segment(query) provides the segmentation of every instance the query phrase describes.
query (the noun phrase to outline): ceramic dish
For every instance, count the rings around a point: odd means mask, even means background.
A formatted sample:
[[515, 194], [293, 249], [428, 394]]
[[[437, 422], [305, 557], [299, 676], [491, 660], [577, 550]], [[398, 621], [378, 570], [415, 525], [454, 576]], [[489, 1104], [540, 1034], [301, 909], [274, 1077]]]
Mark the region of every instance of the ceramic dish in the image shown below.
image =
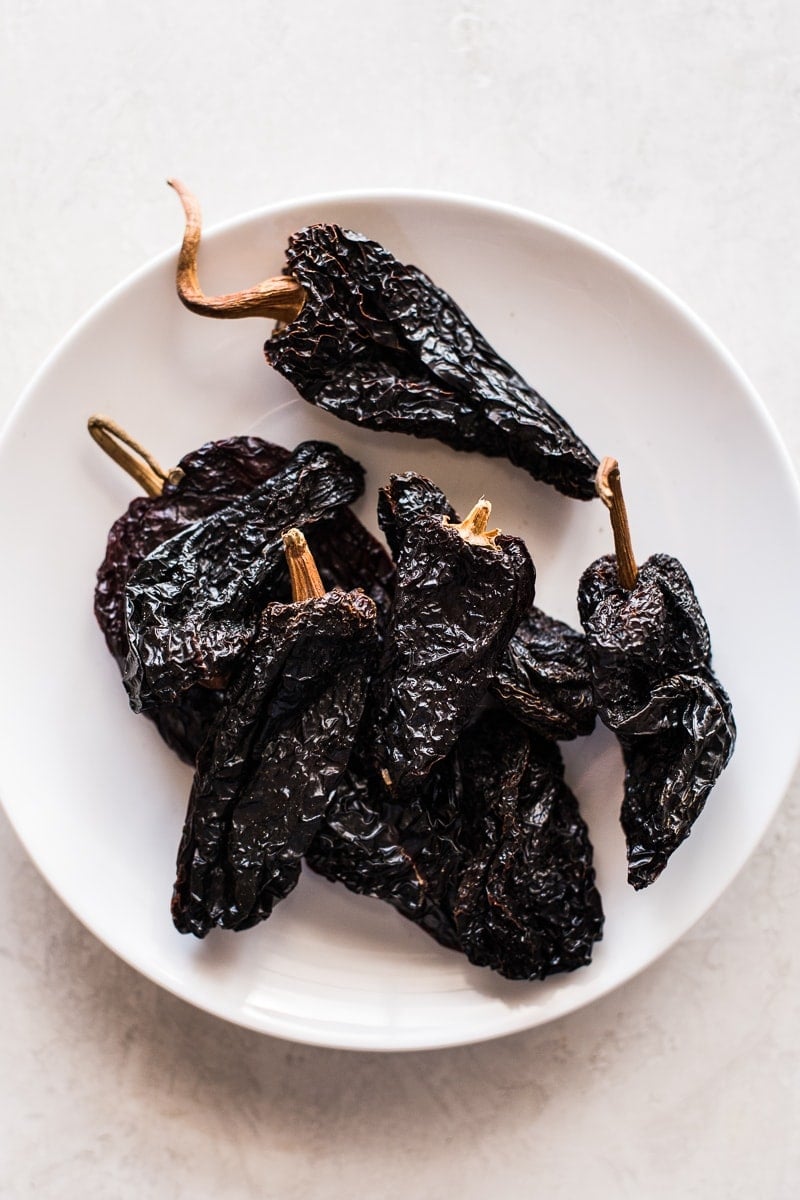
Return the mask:
[[173, 294], [174, 252], [145, 267], [93, 310], [47, 361], [13, 414], [0, 444], [0, 546], [5, 580], [0, 599], [2, 658], [0, 793], [14, 827], [44, 876], [80, 920], [120, 956], [158, 984], [214, 1014], [263, 1032], [326, 1046], [392, 1050], [442, 1046], [486, 1039], [548, 1021], [594, 1000], [655, 960], [709, 908], [752, 852], [780, 801], [797, 757], [798, 640], [788, 639], [800, 593], [800, 507], [792, 471], [766, 412], [728, 353], [683, 305], [631, 264], [573, 231], [509, 207], [436, 195], [374, 193], [311, 198], [244, 217], [206, 235], [200, 274], [208, 292], [231, 291], [281, 270], [286, 235], [303, 224], [323, 219], [359, 229], [422, 268], [452, 293], [493, 344], [560, 410], [597, 454], [619, 457], [638, 557], [660, 549], [681, 558], [692, 577], [712, 629], [715, 669], [731, 694], [739, 727], [739, 747], [693, 832], [654, 887], [636, 894], [626, 885], [624, 845], [618, 822], [623, 767], [616, 743], [604, 730], [565, 749], [568, 777], [590, 826], [606, 916], [605, 936], [590, 967], [543, 983], [510, 983], [441, 948], [386, 907], [305, 873], [297, 889], [263, 926], [239, 935], [215, 933], [202, 943], [175, 933], [168, 914], [174, 861], [192, 774], [163, 747], [150, 723], [133, 716], [92, 614], [92, 589], [109, 526], [136, 493], [136, 486], [99, 452], [84, 430], [90, 412], [107, 411], [167, 465], [207, 439], [249, 431], [290, 446], [310, 436], [331, 439], [365, 463], [368, 493], [356, 511], [374, 529], [375, 492], [392, 471], [417, 470], [432, 477], [462, 511], [484, 492], [502, 529], [524, 535], [539, 568], [537, 601], [552, 614], [576, 623], [575, 587], [582, 568], [612, 545], [604, 507], [567, 500], [504, 462], [459, 454], [432, 442], [362, 431], [312, 409], [263, 362], [264, 321], [210, 322], [184, 312]]

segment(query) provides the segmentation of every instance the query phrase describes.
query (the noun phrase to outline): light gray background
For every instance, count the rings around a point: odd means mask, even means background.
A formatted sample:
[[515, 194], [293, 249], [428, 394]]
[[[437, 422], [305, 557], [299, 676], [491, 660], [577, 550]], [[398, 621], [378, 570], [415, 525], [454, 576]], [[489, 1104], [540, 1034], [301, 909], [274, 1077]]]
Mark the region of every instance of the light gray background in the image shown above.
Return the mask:
[[[201, 193], [207, 223], [307, 192], [375, 186], [433, 187], [516, 203], [575, 226], [631, 257], [677, 292], [727, 344], [765, 399], [794, 457], [799, 459], [798, 378], [800, 203], [800, 10], [792, 0], [614, 0], [598, 5], [585, 0], [391, 0], [143, 4], [7, 0], [0, 11], [2, 332], [0, 416], [4, 416], [40, 361], [83, 312], [121, 278], [179, 238], [179, 213], [162, 180], [176, 173]], [[195, 1011], [137, 976], [85, 932], [53, 896], [0, 816], [0, 974], [3, 997], [0, 1134], [0, 1192], [4, 1197], [227, 1198], [546, 1196], [550, 1198], [795, 1197], [800, 1187], [800, 1085], [797, 781], [762, 846], [726, 896], [670, 954], [616, 994], [554, 1025], [477, 1047], [403, 1056], [351, 1054], [298, 1047], [240, 1030]]]

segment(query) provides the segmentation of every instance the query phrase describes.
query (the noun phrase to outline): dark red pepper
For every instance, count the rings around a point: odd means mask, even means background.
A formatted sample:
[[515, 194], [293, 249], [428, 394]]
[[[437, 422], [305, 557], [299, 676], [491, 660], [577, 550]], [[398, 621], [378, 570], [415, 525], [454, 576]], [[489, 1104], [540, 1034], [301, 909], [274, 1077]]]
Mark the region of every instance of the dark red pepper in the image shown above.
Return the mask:
[[733, 751], [736, 733], [730, 700], [711, 669], [711, 644], [707, 625], [687, 572], [676, 559], [660, 553], [652, 556], [638, 568], [633, 555], [616, 460], [604, 459], [598, 478], [598, 490], [611, 511], [617, 555], [600, 558], [589, 566], [580, 580], [577, 602], [585, 631], [599, 716], [619, 739], [625, 762], [625, 788], [621, 817], [627, 843], [629, 883], [638, 890], [654, 882], [675, 850], [686, 838]]
[[352, 890], [386, 900], [445, 946], [463, 951], [474, 964], [489, 966], [509, 978], [528, 980], [578, 968], [590, 961], [594, 943], [602, 937], [603, 913], [592, 864], [592, 846], [574, 796], [564, 782], [562, 761], [556, 745], [533, 734], [500, 710], [487, 711], [463, 732], [452, 753], [432, 770], [426, 782], [401, 805], [390, 801], [381, 787], [355, 772], [344, 778], [336, 799], [306, 855], [311, 867]]
[[200, 205], [182, 184], [171, 180], [183, 203], [187, 222], [177, 275], [179, 297], [192, 311], [214, 317], [267, 316], [282, 322], [264, 348], [268, 363], [290, 380], [306, 400], [346, 420], [377, 430], [391, 430], [439, 440], [456, 449], [503, 457], [571, 497], [593, 499], [597, 459], [565, 420], [514, 369], [497, 354], [454, 301], [416, 267], [399, 262], [389, 251], [362, 235], [331, 224], [316, 224], [293, 234], [288, 243], [286, 275], [234, 296], [205, 297], [199, 286], [195, 262], [200, 239]]
[[[515, 717], [541, 736], [558, 739], [568, 739], [589, 734], [594, 726], [596, 712], [584, 635], [532, 605], [521, 618], [488, 683], [489, 689]], [[395, 557], [400, 554], [406, 529], [411, 528], [419, 515], [444, 517], [451, 522], [458, 522], [458, 517], [439, 488], [429, 480], [413, 473], [392, 476], [390, 483], [379, 491], [377, 519]]]
[[482, 499], [462, 523], [452, 523], [436, 515], [398, 510], [396, 517], [402, 532], [398, 556], [395, 601], [388, 624], [381, 663], [371, 694], [369, 732], [372, 759], [393, 796], [400, 797], [421, 783], [435, 763], [445, 757], [482, 700], [498, 662], [534, 595], [535, 567], [522, 541], [487, 528], [491, 506]]
[[271, 596], [284, 568], [281, 535], [289, 526], [310, 524], [355, 500], [363, 490], [364, 469], [335, 446], [322, 442], [303, 442], [276, 472], [247, 494], [194, 523], [154, 549], [131, 574], [125, 589], [126, 621], [130, 649], [124, 679], [134, 711], [175, 698], [193, 684], [213, 682], [227, 676], [254, 635], [257, 612]]
[[[124, 590], [130, 575], [149, 553], [188, 525], [246, 495], [289, 460], [292, 452], [256, 437], [236, 437], [206, 444], [184, 456], [172, 471], [164, 471], [146, 450], [109, 418], [97, 416], [89, 420], [91, 434], [150, 494], [135, 498], [110, 530], [105, 556], [96, 576], [95, 614], [111, 654], [124, 671], [129, 649], [125, 617]], [[348, 509], [340, 509], [311, 528], [310, 543], [326, 587], [363, 588], [377, 603], [382, 621], [388, 613], [394, 568], [385, 551]], [[220, 704], [220, 690], [194, 685], [175, 699], [146, 710], [169, 747], [191, 765]], [[291, 594], [288, 573], [282, 570], [271, 599], [288, 600]]]
[[300, 873], [301, 860], [334, 797], [341, 774], [346, 769], [361, 716], [377, 640], [375, 603], [361, 591], [325, 593], [301, 532], [292, 529], [284, 538], [297, 600], [290, 604], [268, 604], [257, 618], [257, 627], [200, 751], [179, 853], [172, 907], [173, 919], [178, 930], [203, 938], [213, 926], [242, 930], [268, 917], [276, 903], [295, 887]]

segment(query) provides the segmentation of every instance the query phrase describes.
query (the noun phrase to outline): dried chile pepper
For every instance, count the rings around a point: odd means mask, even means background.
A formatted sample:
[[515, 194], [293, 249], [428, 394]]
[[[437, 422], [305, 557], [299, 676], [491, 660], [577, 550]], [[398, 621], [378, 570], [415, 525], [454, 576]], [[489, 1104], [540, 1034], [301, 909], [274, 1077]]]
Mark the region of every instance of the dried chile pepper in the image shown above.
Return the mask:
[[[306, 861], [316, 872], [356, 893], [384, 900], [446, 947], [460, 949], [453, 918], [453, 901], [465, 850], [461, 842], [461, 805], [460, 768], [457, 748], [433, 767], [425, 781], [398, 802], [389, 796], [381, 779], [367, 765], [357, 743], [350, 767], [319, 830], [306, 852]], [[464, 732], [456, 746], [472, 733]]]
[[430, 908], [429, 889], [408, 851], [402, 845], [394, 818], [401, 810], [388, 802], [384, 787], [372, 779], [360, 760], [357, 743], [348, 768], [342, 777], [335, 796], [318, 831], [306, 851], [306, 860], [313, 870], [334, 882], [341, 882], [352, 892], [385, 900], [411, 919], [421, 918], [423, 907]]
[[399, 558], [406, 531], [413, 526], [418, 516], [434, 516], [445, 519], [451, 523], [458, 523], [459, 517], [439, 487], [426, 477], [413, 472], [392, 475], [387, 485], [379, 489], [377, 508], [378, 522], [394, 558]]
[[591, 733], [595, 725], [596, 710], [585, 636], [566, 623], [550, 616], [534, 605], [523, 617], [496, 668], [489, 689], [516, 718], [542, 737], [567, 741]]
[[266, 358], [309, 402], [361, 426], [437, 439], [454, 448], [505, 458], [568, 496], [592, 500], [598, 461], [566, 421], [492, 348], [450, 296], [414, 266], [401, 264], [387, 249], [361, 235], [330, 224], [313, 225], [292, 235], [288, 244], [284, 279], [271, 279], [244, 293], [206, 298], [197, 283], [196, 258], [200, 240], [200, 212], [196, 199], [178, 181], [171, 181], [183, 204], [187, 223], [176, 277], [181, 301], [194, 312], [217, 317], [269, 316], [282, 322], [265, 345]]
[[602, 557], [589, 566], [579, 582], [578, 605], [587, 640], [599, 715], [619, 739], [625, 763], [625, 786], [621, 817], [627, 845], [629, 883], [638, 890], [651, 884], [661, 873], [675, 849], [687, 838], [711, 790], [733, 752], [736, 734], [730, 700], [711, 669], [711, 649], [708, 628], [688, 574], [675, 558], [655, 553], [638, 568], [633, 555], [616, 460], [605, 458], [598, 475], [598, 491], [611, 512], [617, 555]]
[[592, 862], [592, 846], [575, 798], [564, 781], [562, 760], [555, 745], [535, 735], [500, 710], [485, 711], [460, 737], [451, 755], [433, 769], [427, 781], [402, 806], [387, 800], [381, 789], [361, 779], [338, 797], [306, 855], [315, 870], [357, 892], [383, 898], [445, 946], [462, 951], [475, 965], [488, 966], [511, 979], [532, 980], [588, 964], [594, 943], [602, 937], [603, 914]]
[[487, 529], [491, 506], [482, 499], [463, 522], [456, 524], [423, 513], [397, 514], [403, 529], [398, 559], [395, 599], [386, 634], [382, 661], [371, 692], [369, 733], [374, 761], [388, 788], [398, 797], [421, 782], [435, 763], [445, 757], [483, 697], [495, 667], [534, 595], [535, 569], [522, 540]]
[[[282, 467], [292, 455], [289, 450], [256, 437], [234, 437], [205, 444], [185, 455], [174, 469], [166, 472], [147, 451], [112, 419], [95, 414], [88, 422], [91, 435], [149, 494], [135, 498], [109, 531], [105, 556], [97, 572], [94, 611], [109, 650], [123, 672], [129, 651], [125, 614], [124, 588], [133, 571], [150, 552], [190, 524], [247, 494]], [[341, 509], [314, 525], [312, 547], [325, 587], [351, 590], [360, 586], [376, 601], [382, 621], [388, 616], [394, 567], [382, 547], [348, 509]], [[148, 708], [146, 715], [154, 721], [165, 743], [185, 761], [192, 764], [221, 700], [221, 690], [194, 685], [174, 700]], [[290, 597], [288, 572], [282, 572], [269, 599], [284, 600]]]
[[361, 591], [325, 593], [302, 534], [293, 529], [283, 537], [296, 600], [289, 604], [269, 603], [259, 615], [256, 630], [200, 751], [179, 852], [171, 914], [178, 930], [203, 938], [213, 926], [242, 930], [264, 920], [298, 882], [302, 856], [317, 831], [348, 762], [364, 704], [371, 662], [377, 646], [375, 603]]
[[[452, 912], [465, 851], [461, 838], [461, 791], [458, 744], [451, 754], [433, 767], [426, 780], [399, 804], [389, 797], [380, 779], [372, 774], [355, 755], [321, 827], [305, 854], [309, 867], [333, 882], [340, 882], [351, 891], [385, 901], [443, 945], [454, 950], [461, 949]], [[470, 729], [462, 734], [459, 741], [470, 735]]]
[[[149, 493], [135, 498], [110, 529], [104, 558], [98, 570], [94, 598], [94, 613], [113, 657], [123, 672], [130, 651], [125, 620], [124, 588], [132, 573], [147, 554], [187, 526], [253, 488], [285, 462], [291, 452], [256, 438], [233, 438], [204, 445], [184, 456], [172, 471], [164, 471], [149, 453], [111, 419], [97, 415], [89, 419], [89, 430], [101, 446]], [[185, 761], [191, 763], [220, 704], [219, 691], [195, 685], [171, 702], [155, 705], [147, 711], [167, 745]], [[124, 450], [125, 445], [134, 451], [133, 456]]]
[[217, 681], [230, 671], [254, 634], [257, 611], [269, 597], [282, 569], [281, 534], [290, 526], [312, 523], [354, 500], [363, 492], [364, 469], [331, 443], [305, 441], [281, 467], [255, 489], [185, 529], [153, 550], [137, 567], [126, 585], [126, 620], [130, 650], [124, 678], [132, 707], [138, 712], [152, 703], [171, 701], [192, 684]]
[[474, 964], [492, 967], [511, 979], [533, 979], [581, 967], [591, 960], [593, 944], [602, 937], [603, 913], [592, 864], [592, 847], [574, 795], [564, 781], [563, 763], [557, 745], [527, 731], [502, 713], [487, 713], [475, 735], [461, 746], [462, 836], [467, 851], [465, 868], [460, 873], [453, 914], [460, 946]]
[[[564, 740], [589, 734], [594, 726], [596, 713], [584, 634], [532, 605], [519, 623], [489, 682], [489, 689], [515, 717], [541, 736]], [[437, 515], [457, 523], [458, 517], [439, 488], [429, 480], [413, 473], [391, 477], [388, 485], [379, 491], [378, 520], [393, 554], [399, 556], [405, 531], [419, 514]]]

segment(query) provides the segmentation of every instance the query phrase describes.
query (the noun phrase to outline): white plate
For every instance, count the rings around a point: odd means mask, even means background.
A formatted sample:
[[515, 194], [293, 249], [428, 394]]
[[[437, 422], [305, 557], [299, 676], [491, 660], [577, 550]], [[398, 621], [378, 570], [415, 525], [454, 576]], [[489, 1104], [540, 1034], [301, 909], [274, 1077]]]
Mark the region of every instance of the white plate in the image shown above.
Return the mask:
[[357, 510], [374, 529], [375, 492], [391, 471], [418, 470], [436, 480], [462, 512], [485, 492], [501, 528], [524, 535], [538, 564], [538, 603], [575, 623], [575, 585], [582, 568], [612, 545], [603, 506], [569, 501], [501, 461], [460, 455], [431, 442], [358, 430], [301, 402], [262, 359], [265, 321], [215, 322], [189, 315], [174, 298], [172, 252], [146, 267], [95, 308], [46, 362], [13, 415], [0, 446], [2, 692], [0, 792], [14, 826], [41, 872], [80, 920], [120, 956], [157, 983], [210, 1012], [254, 1029], [308, 1043], [367, 1049], [411, 1049], [478, 1041], [549, 1021], [610, 991], [660, 955], [708, 909], [752, 852], [786, 788], [798, 751], [797, 693], [800, 506], [792, 472], [765, 410], [730, 357], [687, 309], [630, 263], [561, 226], [506, 207], [442, 196], [376, 193], [312, 198], [239, 219], [206, 236], [200, 267], [206, 291], [237, 290], [281, 269], [287, 233], [321, 219], [361, 230], [426, 271], [453, 294], [492, 343], [564, 414], [598, 455], [615, 454], [621, 463], [637, 556], [660, 550], [679, 556], [692, 576], [711, 626], [716, 670], [732, 696], [739, 728], [737, 751], [693, 832], [656, 885], [639, 894], [627, 887], [623, 838], [617, 822], [623, 772], [616, 743], [604, 730], [565, 749], [569, 776], [591, 828], [607, 926], [591, 967], [542, 983], [509, 983], [443, 949], [388, 908], [305, 873], [297, 889], [263, 926], [240, 935], [214, 934], [202, 943], [175, 933], [168, 914], [174, 862], [191, 775], [164, 747], [149, 722], [133, 717], [92, 615], [93, 582], [109, 527], [137, 489], [89, 440], [84, 423], [93, 410], [111, 413], [167, 465], [207, 439], [250, 431], [290, 446], [309, 436], [333, 439], [368, 467], [368, 494]]

